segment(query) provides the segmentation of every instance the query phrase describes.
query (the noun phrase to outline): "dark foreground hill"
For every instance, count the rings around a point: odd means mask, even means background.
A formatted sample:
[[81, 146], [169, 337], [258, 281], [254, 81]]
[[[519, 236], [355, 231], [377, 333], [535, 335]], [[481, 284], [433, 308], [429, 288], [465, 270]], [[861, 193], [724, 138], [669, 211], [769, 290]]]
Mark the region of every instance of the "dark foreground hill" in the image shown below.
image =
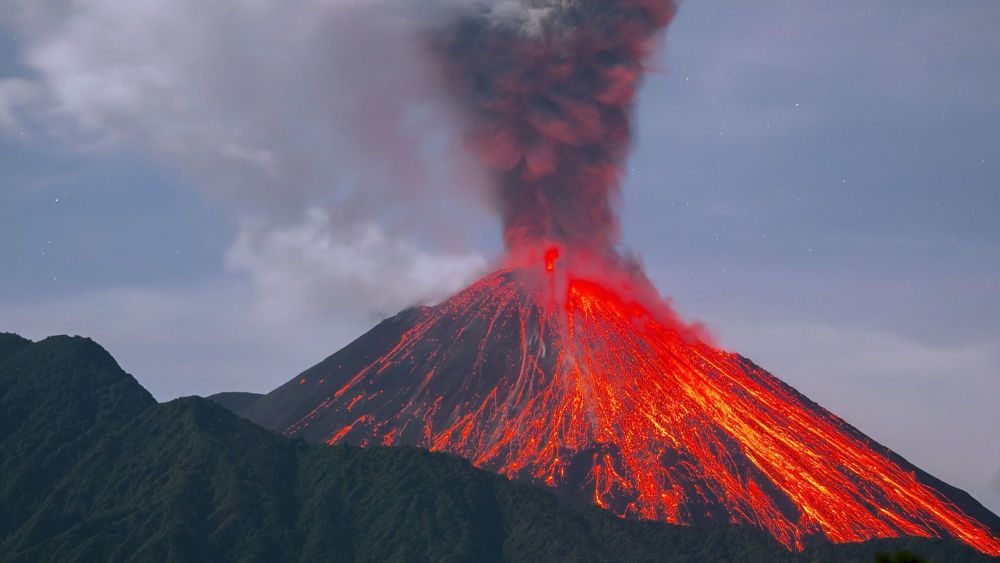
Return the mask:
[[206, 397], [209, 400], [237, 414], [239, 414], [264, 395], [259, 393], [243, 392], [222, 392]]
[[941, 561], [988, 561], [978, 553], [953, 543], [912, 540], [829, 547], [803, 555], [791, 553], [756, 531], [737, 528], [708, 530], [620, 520], [600, 510], [566, 508], [545, 492], [475, 469], [459, 458], [410, 448], [323, 447], [281, 438], [202, 398], [187, 398], [159, 404], [98, 345], [82, 337], [51, 337], [35, 344], [13, 335], [0, 334], [0, 561], [696, 561], [871, 561], [874, 550], [908, 548]]

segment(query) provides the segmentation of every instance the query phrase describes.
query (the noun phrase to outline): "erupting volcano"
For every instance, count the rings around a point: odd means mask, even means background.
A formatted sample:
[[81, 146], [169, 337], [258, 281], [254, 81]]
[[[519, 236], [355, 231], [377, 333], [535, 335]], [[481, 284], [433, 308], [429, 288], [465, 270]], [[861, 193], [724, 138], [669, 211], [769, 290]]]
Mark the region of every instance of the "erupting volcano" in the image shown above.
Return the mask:
[[618, 254], [618, 232], [613, 203], [629, 138], [629, 117], [649, 42], [670, 22], [676, 7], [666, 0], [524, 0], [523, 4], [502, 3], [462, 16], [433, 34], [431, 44], [459, 109], [467, 118], [470, 145], [495, 178], [495, 199], [503, 217], [508, 254], [501, 268], [439, 305], [407, 310], [383, 322], [343, 350], [253, 404], [244, 414], [265, 426], [313, 441], [367, 445], [413, 445], [460, 455], [477, 466], [548, 487], [572, 502], [590, 502], [621, 516], [700, 525], [747, 525], [764, 529], [791, 550], [820, 538], [843, 543], [894, 536], [954, 537], [986, 553], [1000, 555], [997, 518], [970, 497], [920, 471], [741, 356], [715, 348], [701, 330], [680, 322], [634, 263]]
[[[711, 346], [607, 282], [575, 277], [555, 262], [540, 259], [536, 265], [501, 270], [490, 275], [438, 306], [407, 310], [381, 324], [349, 346], [255, 403], [246, 415], [264, 425], [307, 440], [364, 445], [413, 445], [463, 456], [479, 467], [547, 486], [571, 502], [592, 502], [621, 516], [700, 525], [739, 524], [763, 528], [792, 550], [817, 537], [842, 542], [908, 535], [928, 537], [953, 536], [989, 554], [1000, 554], [1000, 542], [984, 522], [996, 527], [995, 518], [971, 498], [925, 475], [746, 359]], [[948, 489], [954, 501], [938, 491]]]

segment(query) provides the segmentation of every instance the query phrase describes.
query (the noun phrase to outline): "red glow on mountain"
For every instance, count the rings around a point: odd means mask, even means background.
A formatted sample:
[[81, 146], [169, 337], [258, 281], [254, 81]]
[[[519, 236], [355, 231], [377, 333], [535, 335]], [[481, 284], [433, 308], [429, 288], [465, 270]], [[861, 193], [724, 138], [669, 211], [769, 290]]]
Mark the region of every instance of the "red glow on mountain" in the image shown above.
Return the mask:
[[546, 250], [544, 256], [545, 264], [545, 268], [547, 272], [553, 272], [555, 269], [555, 262], [559, 257], [559, 251], [557, 247], [553, 247]]
[[567, 261], [556, 262], [559, 250], [549, 249], [540, 264], [502, 270], [484, 278], [441, 305], [403, 312], [304, 375], [312, 390], [304, 394], [299, 384], [284, 385], [257, 404], [257, 419], [288, 434], [333, 444], [414, 445], [464, 456], [478, 467], [550, 487], [566, 499], [591, 502], [620, 516], [687, 524], [735, 524], [761, 527], [790, 549], [799, 549], [813, 537], [845, 542], [906, 535], [927, 537], [952, 536], [988, 554], [1000, 555], [1000, 541], [991, 531], [854, 428], [740, 356], [717, 349], [663, 314], [609, 282], [567, 274]]

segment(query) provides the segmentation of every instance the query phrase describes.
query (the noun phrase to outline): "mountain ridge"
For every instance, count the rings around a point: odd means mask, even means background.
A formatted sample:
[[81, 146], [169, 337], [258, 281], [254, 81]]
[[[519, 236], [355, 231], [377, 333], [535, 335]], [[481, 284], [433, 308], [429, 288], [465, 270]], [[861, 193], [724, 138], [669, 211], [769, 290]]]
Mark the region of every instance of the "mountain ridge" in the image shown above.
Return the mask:
[[232, 391], [228, 392], [222, 392], [207, 396], [205, 398], [237, 414], [250, 406], [255, 401], [264, 395], [260, 393]]
[[[796, 555], [752, 529], [701, 530], [648, 522], [623, 521], [597, 509], [570, 509], [545, 492], [475, 468], [457, 456], [404, 447], [315, 446], [275, 435], [205, 399], [193, 396], [159, 404], [97, 344], [81, 338], [57, 337], [22, 346], [17, 353], [0, 360], [0, 413], [12, 413], [13, 402], [21, 402], [22, 424], [7, 425], [0, 437], [0, 464], [6, 468], [15, 463], [42, 476], [31, 498], [12, 494], [13, 473], [0, 472], [0, 507], [20, 506], [23, 519], [0, 532], [0, 561], [152, 561], [177, 560], [260, 561], [531, 561], [562, 560], [599, 561], [868, 561], [876, 549], [913, 549], [941, 560], [990, 561], [979, 553], [950, 541], [909, 540], [831, 547]], [[46, 448], [18, 448], [26, 433], [42, 432], [49, 441]], [[55, 419], [64, 412], [75, 425], [35, 426], [34, 421]], [[62, 452], [60, 464], [45, 466], [50, 450]], [[69, 384], [65, 393], [55, 382]]]

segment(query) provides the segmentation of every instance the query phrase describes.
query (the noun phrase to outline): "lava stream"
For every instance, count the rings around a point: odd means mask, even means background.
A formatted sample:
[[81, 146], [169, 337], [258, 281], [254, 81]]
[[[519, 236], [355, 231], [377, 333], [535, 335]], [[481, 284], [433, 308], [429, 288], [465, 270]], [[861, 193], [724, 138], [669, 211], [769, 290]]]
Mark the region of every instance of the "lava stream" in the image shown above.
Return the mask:
[[801, 549], [809, 537], [824, 536], [837, 543], [906, 535], [929, 537], [952, 536], [988, 554], [1000, 555], [1000, 540], [986, 527], [891, 459], [862, 434], [742, 357], [718, 349], [659, 318], [651, 309], [602, 283], [568, 275], [553, 266], [559, 253], [547, 253], [542, 266], [502, 270], [483, 279], [439, 306], [419, 309], [405, 334], [356, 371], [329, 374], [338, 383], [326, 399], [285, 430], [290, 434], [308, 434], [316, 424], [327, 443], [410, 444], [461, 455], [483, 469], [547, 485], [567, 497], [585, 499], [622, 516], [686, 524], [742, 524], [763, 528], [790, 549]]

